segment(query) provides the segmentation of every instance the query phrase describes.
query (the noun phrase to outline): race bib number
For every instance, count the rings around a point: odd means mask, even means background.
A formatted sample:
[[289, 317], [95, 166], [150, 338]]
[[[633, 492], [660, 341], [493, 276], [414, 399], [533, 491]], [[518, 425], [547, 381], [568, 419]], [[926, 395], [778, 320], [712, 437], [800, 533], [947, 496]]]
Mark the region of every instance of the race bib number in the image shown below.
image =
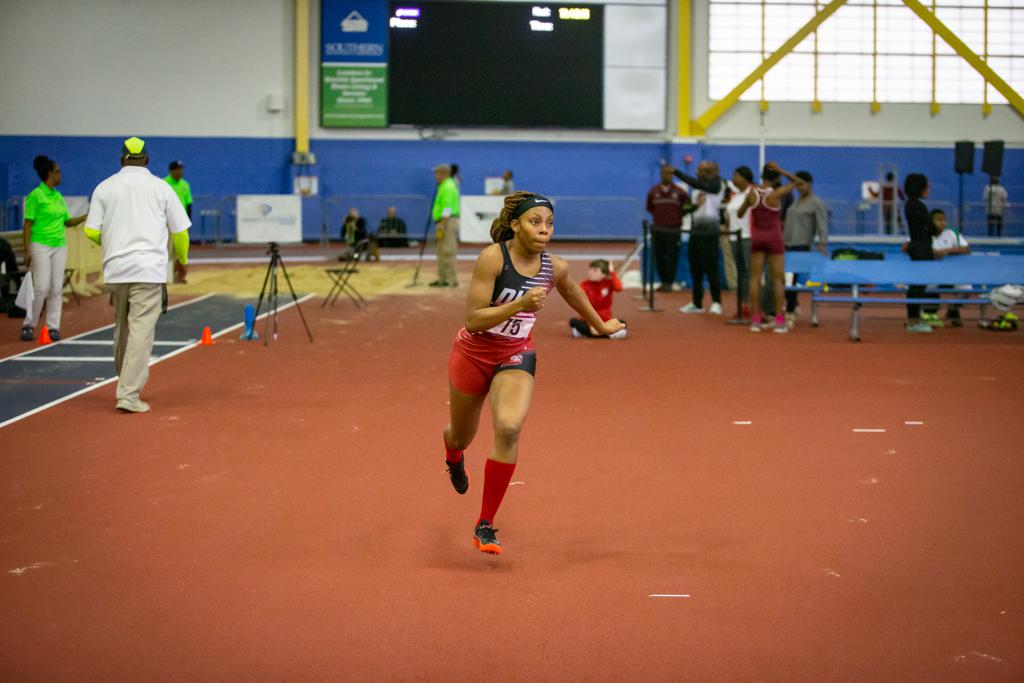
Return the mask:
[[530, 333], [535, 321], [534, 317], [513, 317], [488, 330], [490, 333], [510, 338], [526, 338]]

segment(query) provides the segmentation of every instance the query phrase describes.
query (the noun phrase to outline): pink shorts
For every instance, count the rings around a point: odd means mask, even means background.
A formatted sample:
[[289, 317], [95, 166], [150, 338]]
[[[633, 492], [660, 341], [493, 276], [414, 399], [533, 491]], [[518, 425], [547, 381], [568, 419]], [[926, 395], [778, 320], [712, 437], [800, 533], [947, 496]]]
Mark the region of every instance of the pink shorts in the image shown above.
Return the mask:
[[494, 376], [499, 372], [507, 370], [522, 370], [534, 375], [536, 371], [536, 354], [532, 337], [507, 341], [485, 333], [476, 335], [468, 333], [463, 327], [454, 340], [449, 362], [449, 380], [454, 387], [464, 393], [474, 395], [487, 395]]

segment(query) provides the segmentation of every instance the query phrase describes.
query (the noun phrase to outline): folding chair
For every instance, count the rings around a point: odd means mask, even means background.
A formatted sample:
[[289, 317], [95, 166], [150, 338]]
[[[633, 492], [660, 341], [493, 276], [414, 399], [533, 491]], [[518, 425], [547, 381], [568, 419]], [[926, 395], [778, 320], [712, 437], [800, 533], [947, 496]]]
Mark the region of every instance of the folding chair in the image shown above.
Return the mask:
[[342, 266], [334, 268], [328, 268], [324, 270], [332, 281], [332, 286], [322, 304], [324, 308], [329, 302], [332, 306], [343, 291], [359, 309], [366, 305], [366, 301], [350, 281], [352, 275], [358, 272], [358, 264], [366, 255], [369, 249], [369, 239], [359, 240], [355, 247], [346, 255]]

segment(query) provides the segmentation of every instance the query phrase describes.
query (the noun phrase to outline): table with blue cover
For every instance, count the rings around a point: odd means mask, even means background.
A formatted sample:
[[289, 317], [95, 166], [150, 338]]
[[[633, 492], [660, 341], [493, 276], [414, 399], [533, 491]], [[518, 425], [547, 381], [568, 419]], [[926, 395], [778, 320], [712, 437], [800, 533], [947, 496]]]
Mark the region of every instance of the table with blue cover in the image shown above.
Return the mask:
[[[934, 303], [934, 299], [912, 299], [892, 297], [864, 296], [863, 287], [868, 286], [884, 288], [888, 286], [909, 285], [938, 286], [944, 284], [969, 285], [978, 288], [980, 294], [1000, 285], [1024, 283], [1024, 257], [993, 255], [957, 255], [931, 261], [912, 261], [904, 254], [889, 255], [885, 260], [832, 260], [818, 254], [809, 252], [791, 252], [786, 254], [786, 271], [808, 273], [808, 281], [824, 284], [814, 286], [813, 304], [824, 303], [849, 303], [852, 307], [850, 338], [859, 342], [859, 309], [866, 304]], [[966, 298], [963, 291], [945, 291], [961, 297], [946, 303], [986, 305], [988, 301], [987, 297]], [[850, 286], [849, 296], [827, 295], [824, 282], [831, 286]], [[812, 310], [812, 321], [816, 323], [816, 310]]]

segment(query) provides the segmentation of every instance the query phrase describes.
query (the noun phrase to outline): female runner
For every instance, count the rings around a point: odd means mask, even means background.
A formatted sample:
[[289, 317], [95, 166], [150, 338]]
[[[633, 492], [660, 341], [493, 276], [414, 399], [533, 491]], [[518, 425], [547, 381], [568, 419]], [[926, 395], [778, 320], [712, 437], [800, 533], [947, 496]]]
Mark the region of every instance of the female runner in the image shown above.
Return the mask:
[[[796, 176], [784, 170], [774, 162], [769, 162], [762, 171], [761, 184], [748, 193], [746, 199], [737, 212], [739, 219], [750, 211], [751, 249], [750, 301], [752, 313], [750, 331], [761, 332], [764, 319], [761, 310], [761, 280], [766, 261], [774, 291], [775, 307], [775, 319], [774, 332], [782, 334], [788, 332], [784, 314], [785, 294], [784, 271], [785, 252], [781, 211], [781, 199], [795, 188]], [[785, 176], [791, 183], [782, 186], [778, 183], [780, 176]]]
[[475, 437], [485, 399], [489, 394], [495, 444], [485, 467], [482, 507], [473, 536], [473, 545], [484, 553], [500, 554], [502, 549], [492, 524], [516, 466], [519, 436], [532, 399], [536, 359], [531, 331], [538, 311], [544, 306], [549, 291], [555, 287], [564, 300], [601, 334], [610, 336], [625, 326], [618, 319], [602, 320], [579, 285], [569, 275], [566, 261], [545, 251], [553, 232], [553, 206], [547, 198], [530, 192], [517, 192], [506, 197], [503, 208], [490, 227], [494, 243], [483, 250], [477, 260], [468, 293], [466, 323], [456, 336], [449, 362], [450, 398], [450, 421], [443, 433], [448, 471], [452, 485], [460, 495], [468, 491], [469, 479], [465, 470], [464, 453]]

